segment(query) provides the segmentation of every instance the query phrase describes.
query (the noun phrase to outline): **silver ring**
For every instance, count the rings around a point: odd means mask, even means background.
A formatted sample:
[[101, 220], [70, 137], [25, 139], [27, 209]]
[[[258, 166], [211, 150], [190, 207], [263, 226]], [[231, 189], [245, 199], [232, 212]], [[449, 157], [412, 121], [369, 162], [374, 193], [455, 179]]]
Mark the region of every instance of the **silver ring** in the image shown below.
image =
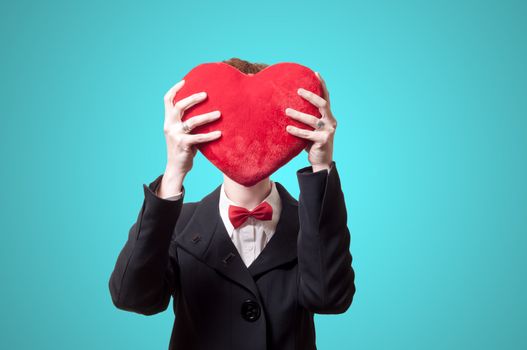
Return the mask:
[[326, 124], [321, 120], [319, 119], [316, 124], [316, 128], [319, 129], [320, 129]]
[[183, 132], [188, 134], [188, 132], [189, 134], [191, 130], [187, 124], [186, 121], [183, 121], [181, 125], [182, 125], [182, 128]]

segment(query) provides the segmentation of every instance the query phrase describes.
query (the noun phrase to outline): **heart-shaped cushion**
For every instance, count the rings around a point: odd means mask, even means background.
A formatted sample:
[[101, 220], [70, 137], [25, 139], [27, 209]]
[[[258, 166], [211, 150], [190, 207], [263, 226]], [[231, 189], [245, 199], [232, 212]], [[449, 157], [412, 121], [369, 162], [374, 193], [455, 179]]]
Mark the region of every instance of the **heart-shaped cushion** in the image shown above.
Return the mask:
[[293, 125], [304, 129], [313, 130], [313, 128], [286, 115], [284, 110], [289, 107], [321, 118], [318, 108], [297, 94], [297, 90], [301, 87], [321, 96], [323, 91], [319, 80], [312, 70], [300, 64], [287, 62], [270, 65], [254, 75], [244, 74], [236, 68], [224, 62], [201, 63], [185, 75], [185, 83], [175, 96], [174, 103], [197, 92], [205, 91], [207, 95], [206, 99], [187, 109], [181, 120], [186, 120], [194, 116], [218, 110], [222, 113], [219, 119], [193, 128], [192, 134], [221, 130], [222, 134], [218, 139], [198, 144], [198, 148], [209, 161], [230, 178], [238, 183], [248, 187], [253, 185], [270, 175], [302, 151], [310, 141], [289, 134], [286, 130], [286, 125]]

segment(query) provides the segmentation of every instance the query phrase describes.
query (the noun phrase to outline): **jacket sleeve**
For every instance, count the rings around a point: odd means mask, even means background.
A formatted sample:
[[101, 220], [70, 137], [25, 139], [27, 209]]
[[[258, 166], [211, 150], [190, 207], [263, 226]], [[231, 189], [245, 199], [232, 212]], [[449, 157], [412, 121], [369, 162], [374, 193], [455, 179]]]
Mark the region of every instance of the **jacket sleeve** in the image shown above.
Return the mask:
[[332, 161], [330, 172], [326, 169], [314, 172], [310, 166], [297, 170], [300, 191], [299, 202], [299, 214], [300, 230], [297, 243], [298, 249], [298, 262], [299, 268], [298, 293], [299, 303], [312, 312], [322, 314], [336, 314], [345, 312], [351, 305], [355, 291], [355, 275], [352, 266], [352, 257], [349, 249], [350, 243], [350, 234], [347, 224], [347, 212], [335, 161]]
[[117, 259], [116, 263], [109, 280], [109, 288], [113, 303], [117, 308], [146, 315], [152, 315], [167, 310], [171, 295], [175, 289], [175, 282], [177, 274], [177, 263], [170, 262], [169, 250], [173, 232], [183, 205], [183, 196], [176, 200], [168, 200], [157, 196], [156, 192], [163, 175], [159, 175], [156, 179], [147, 186], [143, 183], [144, 199], [136, 221], [129, 230], [128, 238]]

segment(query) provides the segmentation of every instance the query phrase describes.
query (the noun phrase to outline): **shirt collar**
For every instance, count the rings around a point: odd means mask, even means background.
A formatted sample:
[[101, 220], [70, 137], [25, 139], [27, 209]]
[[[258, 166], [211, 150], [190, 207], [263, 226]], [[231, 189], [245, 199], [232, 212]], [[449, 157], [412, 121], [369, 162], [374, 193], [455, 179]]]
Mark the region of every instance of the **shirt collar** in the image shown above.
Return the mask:
[[[268, 239], [274, 234], [281, 212], [281, 199], [276, 186], [275, 182], [271, 180], [271, 191], [267, 197], [262, 201], [267, 201], [273, 209], [272, 219], [263, 221], [257, 220], [256, 222], [263, 227]], [[229, 205], [234, 205], [241, 206], [227, 197], [224, 187], [224, 183], [222, 183], [220, 191], [219, 206], [219, 211], [227, 232], [232, 239], [234, 228], [229, 218], [228, 211]], [[249, 222], [249, 220], [241, 226], [238, 228], [241, 228]]]

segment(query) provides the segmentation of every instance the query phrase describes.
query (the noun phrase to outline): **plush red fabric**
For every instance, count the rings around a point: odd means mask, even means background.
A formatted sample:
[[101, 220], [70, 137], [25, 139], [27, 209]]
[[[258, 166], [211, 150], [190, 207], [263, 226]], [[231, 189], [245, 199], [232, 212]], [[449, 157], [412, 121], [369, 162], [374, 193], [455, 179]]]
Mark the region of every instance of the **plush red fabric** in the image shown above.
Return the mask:
[[295, 120], [285, 114], [285, 109], [289, 107], [321, 118], [317, 108], [298, 94], [297, 90], [301, 87], [322, 96], [323, 91], [319, 80], [312, 70], [302, 65], [288, 62], [271, 65], [253, 75], [244, 74], [236, 68], [222, 62], [199, 64], [184, 76], [185, 83], [175, 96], [174, 103], [192, 94], [203, 91], [207, 92], [207, 98], [186, 110], [182, 119], [186, 120], [194, 116], [217, 110], [221, 112], [220, 119], [194, 128], [192, 134], [221, 130], [222, 134], [219, 139], [199, 144], [198, 148], [207, 159], [231, 179], [245, 186], [251, 186], [265, 178], [299, 154], [310, 141], [289, 134], [286, 130], [286, 125], [294, 125], [301, 128], [313, 130], [310, 126]]

